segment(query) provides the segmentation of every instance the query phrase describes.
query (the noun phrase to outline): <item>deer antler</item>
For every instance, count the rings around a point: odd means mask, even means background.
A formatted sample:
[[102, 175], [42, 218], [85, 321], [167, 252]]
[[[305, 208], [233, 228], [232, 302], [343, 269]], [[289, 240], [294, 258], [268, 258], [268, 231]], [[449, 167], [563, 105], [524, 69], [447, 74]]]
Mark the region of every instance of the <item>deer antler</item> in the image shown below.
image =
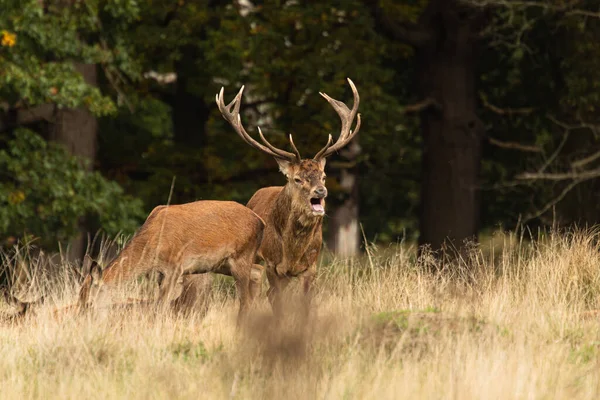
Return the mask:
[[251, 146], [263, 152], [276, 158], [294, 162], [301, 160], [300, 154], [293, 142], [291, 135], [289, 137], [292, 148], [295, 154], [286, 151], [281, 149], [277, 148], [267, 141], [259, 126], [258, 129], [260, 137], [264, 145], [259, 143], [248, 134], [242, 125], [239, 112], [244, 86], [242, 86], [235, 98], [227, 105], [224, 104], [224, 88], [222, 87], [220, 91], [216, 96], [216, 102], [222, 115], [230, 124], [244, 141]]
[[[327, 157], [345, 146], [356, 136], [359, 131], [361, 123], [361, 116], [357, 113], [360, 100], [358, 92], [354, 84], [351, 79], [347, 78], [352, 90], [354, 99], [354, 103], [351, 110], [342, 102], [334, 99], [324, 93], [320, 92], [320, 95], [326, 99], [338, 114], [342, 123], [341, 132], [337, 141], [332, 145], [332, 139], [330, 134], [327, 144], [315, 155], [314, 159], [317, 160]], [[351, 126], [356, 116], [357, 116], [357, 122], [354, 131], [351, 130]]]

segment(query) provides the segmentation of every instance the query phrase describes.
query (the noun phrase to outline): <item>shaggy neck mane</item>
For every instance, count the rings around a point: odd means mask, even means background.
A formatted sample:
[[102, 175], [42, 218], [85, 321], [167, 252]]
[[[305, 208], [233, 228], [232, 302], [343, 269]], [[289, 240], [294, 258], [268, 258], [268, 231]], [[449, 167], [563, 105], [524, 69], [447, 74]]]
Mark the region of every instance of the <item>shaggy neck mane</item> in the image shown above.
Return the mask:
[[304, 231], [311, 231], [322, 223], [322, 216], [315, 216], [308, 212], [305, 204], [298, 204], [299, 202], [293, 198], [291, 185], [287, 183], [277, 197], [272, 214], [274, 223], [283, 230], [291, 228], [292, 232], [300, 233]]

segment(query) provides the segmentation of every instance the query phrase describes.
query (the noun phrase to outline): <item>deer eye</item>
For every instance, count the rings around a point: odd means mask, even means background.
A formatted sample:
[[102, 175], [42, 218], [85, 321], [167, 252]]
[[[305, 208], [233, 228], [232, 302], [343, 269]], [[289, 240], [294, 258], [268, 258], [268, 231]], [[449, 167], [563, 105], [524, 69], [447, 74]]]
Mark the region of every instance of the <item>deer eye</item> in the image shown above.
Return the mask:
[[295, 183], [300, 184], [302, 183], [302, 179], [297, 177], [294, 178]]
[[326, 176], [322, 176], [322, 181], [325, 182], [326, 180]]

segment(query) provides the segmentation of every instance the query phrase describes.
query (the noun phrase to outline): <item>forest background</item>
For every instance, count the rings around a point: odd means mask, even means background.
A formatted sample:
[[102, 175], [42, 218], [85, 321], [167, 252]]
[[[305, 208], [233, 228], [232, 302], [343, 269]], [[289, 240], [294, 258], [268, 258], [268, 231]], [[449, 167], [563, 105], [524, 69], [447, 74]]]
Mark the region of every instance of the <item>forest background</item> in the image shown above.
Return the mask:
[[592, 0], [513, 1], [509, 0], [302, 1], [148, 0], [0, 0], [0, 243], [7, 248], [21, 240], [51, 251], [68, 244], [70, 258], [79, 259], [88, 245], [88, 233], [132, 234], [155, 205], [209, 199], [231, 199], [244, 204], [259, 187], [285, 183], [273, 160], [246, 145], [222, 119], [213, 100], [223, 85], [227, 102], [246, 84], [242, 113], [249, 132], [255, 136], [259, 125], [273, 144], [285, 148], [289, 132], [305, 158], [323, 147], [330, 132], [336, 137], [340, 121], [318, 91], [351, 104], [347, 76], [355, 82], [361, 96], [362, 129], [356, 140], [327, 163], [328, 208], [326, 222], [327, 246], [342, 257], [360, 252], [363, 240], [383, 244], [407, 239], [437, 249], [449, 243], [455, 246], [494, 230], [544, 226], [593, 225], [600, 221], [600, 138], [600, 3]]

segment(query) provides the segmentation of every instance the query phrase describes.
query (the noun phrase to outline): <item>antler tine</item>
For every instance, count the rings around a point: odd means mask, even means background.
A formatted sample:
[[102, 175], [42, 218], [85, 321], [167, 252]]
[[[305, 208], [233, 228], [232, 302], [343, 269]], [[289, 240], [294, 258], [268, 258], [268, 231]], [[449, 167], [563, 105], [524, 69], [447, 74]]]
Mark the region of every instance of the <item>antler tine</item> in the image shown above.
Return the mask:
[[[242, 86], [238, 93], [232, 101], [226, 106], [224, 103], [224, 87], [222, 87], [220, 91], [216, 96], [216, 101], [219, 109], [224, 119], [228, 121], [236, 131], [241, 138], [248, 144], [254, 147], [257, 147], [252, 142], [251, 138], [243, 128], [244, 127], [239, 124], [243, 129], [239, 129], [238, 124], [239, 114], [239, 110], [241, 99], [245, 86]], [[233, 107], [233, 110], [230, 109]]]
[[319, 160], [332, 143], [333, 139], [331, 134], [329, 134], [329, 136], [327, 144], [316, 154], [314, 158], [315, 160]]
[[289, 140], [292, 148], [298, 160], [300, 160], [302, 159], [300, 154], [297, 148], [294, 143], [292, 136], [292, 134], [289, 134]]
[[[277, 154], [278, 154], [279, 158], [292, 159], [296, 159], [296, 155], [283, 150], [277, 148], [271, 144], [267, 140], [263, 134], [261, 128], [257, 126], [259, 133], [259, 135], [263, 143], [273, 152]], [[298, 158], [298, 162], [300, 160], [299, 156]]]
[[221, 88], [215, 99], [218, 107], [224, 119], [228, 121], [241, 138], [249, 145], [263, 152], [276, 158], [294, 161], [297, 157], [293, 154], [276, 148], [269, 143], [263, 138], [263, 142], [267, 145], [266, 147], [255, 140], [248, 134], [242, 124], [239, 112], [243, 93], [245, 86], [242, 86], [235, 98], [226, 106], [224, 102], [224, 87]]
[[359, 131], [361, 122], [360, 113], [357, 118], [357, 123], [353, 132], [351, 129], [352, 124], [357, 114], [360, 101], [360, 98], [356, 87], [350, 78], [347, 79], [353, 93], [354, 103], [352, 109], [350, 110], [345, 103], [332, 98], [324, 93], [320, 92], [320, 95], [326, 99], [334, 109], [339, 116], [342, 124], [340, 135], [335, 144], [331, 145], [330, 142], [315, 156], [315, 159], [326, 157], [337, 151], [348, 144], [356, 135]]

